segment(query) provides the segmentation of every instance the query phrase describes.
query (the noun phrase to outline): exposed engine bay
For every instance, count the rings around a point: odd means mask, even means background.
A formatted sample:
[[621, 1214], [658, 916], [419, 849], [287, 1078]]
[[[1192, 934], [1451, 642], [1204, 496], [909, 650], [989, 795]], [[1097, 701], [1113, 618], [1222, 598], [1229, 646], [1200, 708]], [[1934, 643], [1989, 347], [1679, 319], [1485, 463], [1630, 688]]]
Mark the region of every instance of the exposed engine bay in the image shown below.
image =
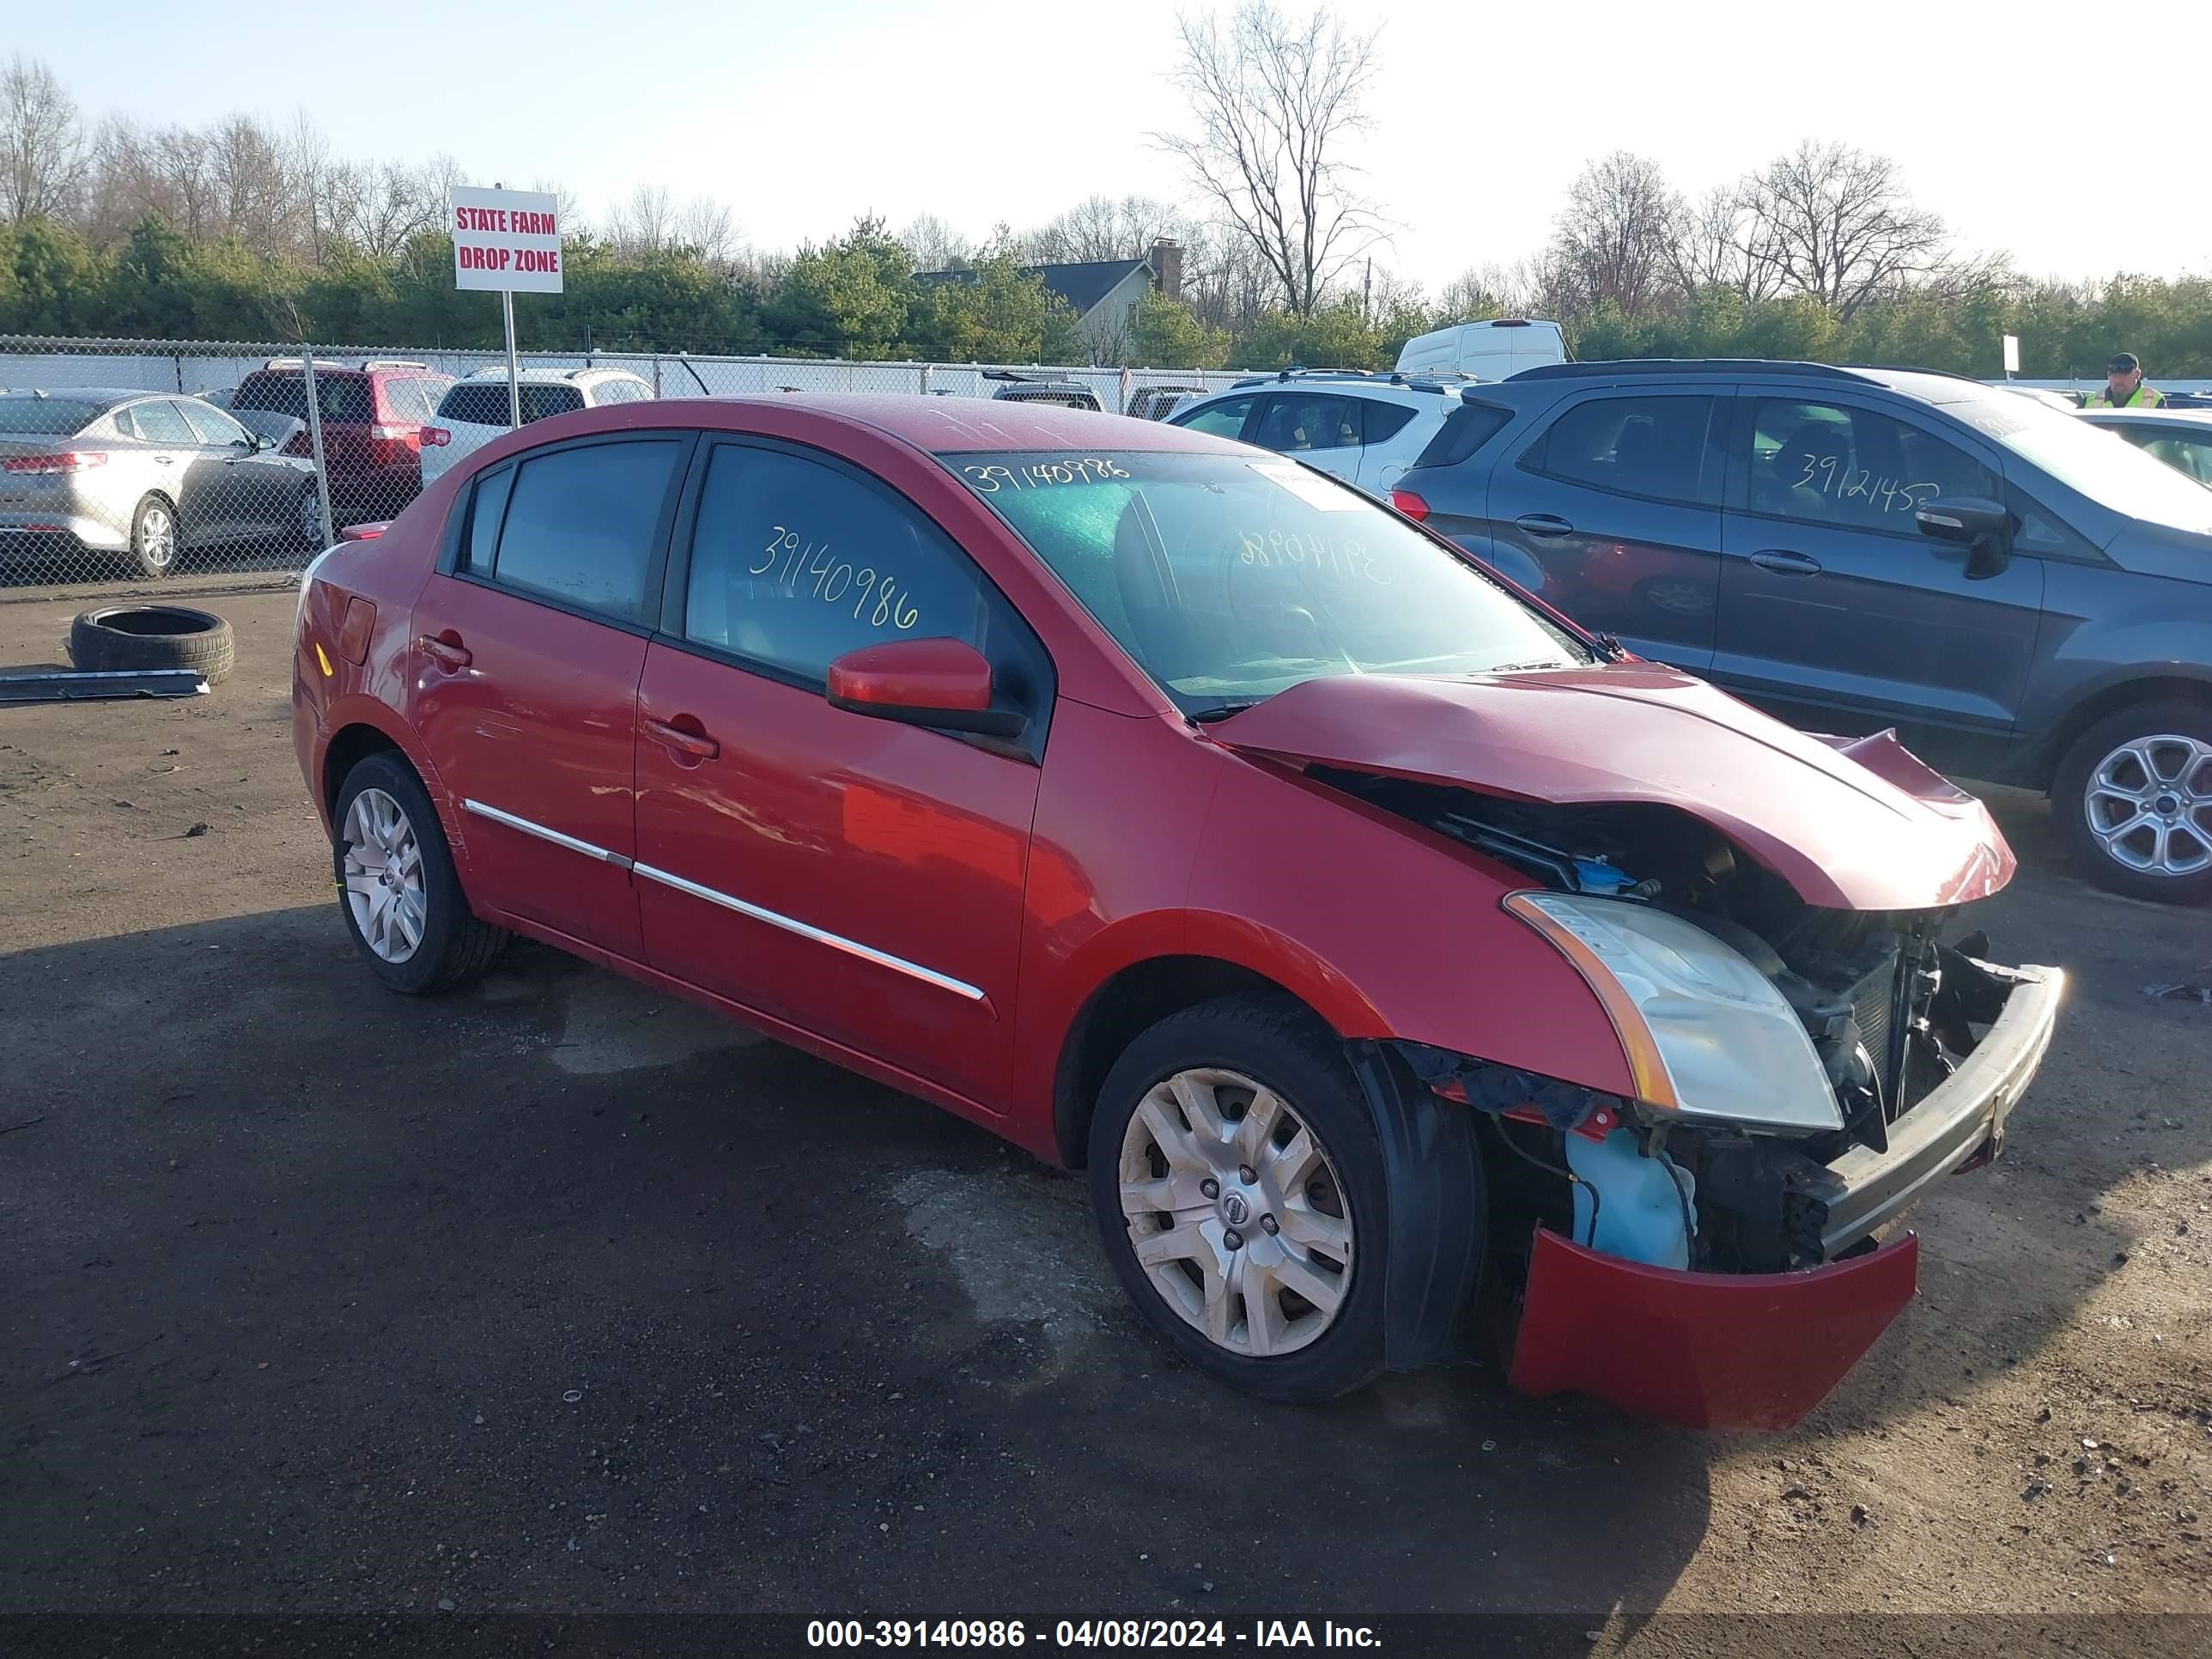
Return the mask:
[[[1707, 1121], [1657, 1121], [1625, 1102], [1569, 1083], [1423, 1050], [1407, 1056], [1429, 1086], [1485, 1110], [1492, 1175], [1493, 1202], [1510, 1208], [1540, 1194], [1534, 1218], [1577, 1241], [1658, 1265], [1741, 1273], [1789, 1271], [1832, 1259], [1823, 1238], [1836, 1180], [1826, 1166], [1857, 1146], [1887, 1152], [1891, 1126], [1955, 1072], [2003, 1007], [2009, 986], [1977, 961], [1988, 949], [1978, 932], [1947, 945], [1938, 936], [1956, 910], [1860, 911], [1816, 908], [1689, 811], [1659, 805], [1555, 805], [1490, 796], [1461, 787], [1314, 764], [1307, 775], [1506, 864], [1545, 890], [1632, 902], [1680, 918], [1717, 939], [1763, 975], [1802, 1024], [1833, 1095], [1841, 1127], [1791, 1136]], [[1529, 1163], [1559, 1178], [1541, 1184], [1526, 1180]]]

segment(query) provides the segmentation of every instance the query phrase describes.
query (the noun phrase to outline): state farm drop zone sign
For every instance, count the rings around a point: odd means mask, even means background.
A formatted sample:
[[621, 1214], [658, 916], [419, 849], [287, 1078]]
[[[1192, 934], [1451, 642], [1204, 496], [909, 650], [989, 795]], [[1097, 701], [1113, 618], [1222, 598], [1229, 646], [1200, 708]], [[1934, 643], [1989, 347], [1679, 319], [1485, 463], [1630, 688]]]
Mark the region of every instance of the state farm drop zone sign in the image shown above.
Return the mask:
[[451, 230], [454, 243], [456, 287], [465, 290], [558, 293], [563, 289], [556, 199], [550, 193], [455, 187], [451, 193]]

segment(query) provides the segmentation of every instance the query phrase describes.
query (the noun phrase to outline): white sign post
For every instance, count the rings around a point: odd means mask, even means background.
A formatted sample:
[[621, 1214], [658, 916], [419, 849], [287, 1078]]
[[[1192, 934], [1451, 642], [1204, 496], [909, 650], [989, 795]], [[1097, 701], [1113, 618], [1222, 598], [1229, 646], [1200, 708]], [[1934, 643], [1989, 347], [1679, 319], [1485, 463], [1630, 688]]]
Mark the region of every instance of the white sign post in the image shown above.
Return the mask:
[[454, 186], [450, 196], [450, 224], [454, 244], [456, 288], [464, 291], [495, 291], [501, 294], [509, 378], [510, 426], [520, 427], [519, 374], [512, 295], [516, 292], [562, 293], [563, 285], [556, 199], [550, 193]]
[[2002, 337], [2002, 357], [2004, 372], [2008, 379], [2018, 374], [2020, 366], [2019, 337], [2007, 333]]

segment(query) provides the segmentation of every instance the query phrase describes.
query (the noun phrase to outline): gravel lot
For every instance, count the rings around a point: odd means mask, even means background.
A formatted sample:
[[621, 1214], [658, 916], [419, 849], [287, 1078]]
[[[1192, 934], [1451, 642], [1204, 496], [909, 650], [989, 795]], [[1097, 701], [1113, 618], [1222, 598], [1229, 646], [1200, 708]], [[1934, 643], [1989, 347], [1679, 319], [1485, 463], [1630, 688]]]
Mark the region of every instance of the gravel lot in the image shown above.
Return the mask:
[[[2114, 900], [2060, 870], [2040, 802], [1999, 799], [2026, 871], [1983, 915], [1999, 957], [2067, 966], [2075, 988], [2056, 1048], [1996, 1168], [1954, 1180], [1921, 1210], [1923, 1292], [1874, 1353], [1800, 1431], [1756, 1440], [1665, 1432], [1577, 1402], [1522, 1401], [1479, 1368], [1401, 1377], [1325, 1410], [1258, 1406], [1178, 1370], [1126, 1309], [1091, 1242], [1079, 1186], [931, 1109], [542, 949], [518, 948], [482, 987], [433, 1004], [382, 994], [353, 960], [288, 738], [289, 592], [204, 592], [239, 629], [239, 673], [209, 698], [0, 711], [0, 1613], [793, 1612], [1273, 1616], [1573, 1610], [1579, 1627], [1631, 1638], [1651, 1613], [2212, 1613], [2212, 1006], [2145, 996], [2153, 981], [2212, 981], [2208, 916]], [[0, 665], [56, 660], [75, 602], [27, 597], [0, 605]], [[1832, 1621], [1797, 1620], [1788, 1644], [1814, 1651]]]

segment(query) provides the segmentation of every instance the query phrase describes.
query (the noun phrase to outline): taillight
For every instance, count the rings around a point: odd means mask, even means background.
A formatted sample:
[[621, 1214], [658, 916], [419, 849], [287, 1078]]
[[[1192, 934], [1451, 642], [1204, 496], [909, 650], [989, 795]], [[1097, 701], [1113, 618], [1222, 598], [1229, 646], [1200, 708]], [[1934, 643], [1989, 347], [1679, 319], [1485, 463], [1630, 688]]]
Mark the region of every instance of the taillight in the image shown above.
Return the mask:
[[368, 429], [370, 464], [380, 465], [390, 465], [405, 456], [419, 453], [419, 427], [374, 424]]
[[13, 474], [59, 474], [72, 473], [106, 465], [109, 458], [106, 452], [70, 452], [9, 458], [0, 463], [0, 469]]
[[374, 521], [343, 526], [339, 532], [340, 541], [361, 541], [380, 538], [388, 526], [390, 521]]
[[1390, 495], [1391, 505], [1399, 512], [1418, 522], [1425, 522], [1430, 516], [1431, 509], [1427, 502], [1416, 493], [1404, 489], [1393, 489]]
[[434, 427], [423, 427], [419, 432], [419, 443], [426, 447], [447, 446], [451, 441], [452, 435], [449, 430]]

